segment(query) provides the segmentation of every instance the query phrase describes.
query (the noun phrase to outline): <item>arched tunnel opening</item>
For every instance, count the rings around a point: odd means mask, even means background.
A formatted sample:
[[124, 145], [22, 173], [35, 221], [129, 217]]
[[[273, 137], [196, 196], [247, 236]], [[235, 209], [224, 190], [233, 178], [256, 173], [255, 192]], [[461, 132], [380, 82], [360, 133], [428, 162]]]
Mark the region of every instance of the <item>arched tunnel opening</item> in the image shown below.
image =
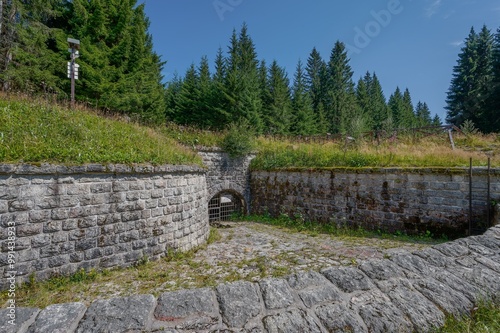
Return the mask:
[[245, 202], [243, 197], [239, 194], [233, 191], [222, 191], [217, 194], [210, 200], [208, 205], [209, 217], [209, 222], [228, 221], [236, 215], [240, 215], [244, 213], [245, 206]]

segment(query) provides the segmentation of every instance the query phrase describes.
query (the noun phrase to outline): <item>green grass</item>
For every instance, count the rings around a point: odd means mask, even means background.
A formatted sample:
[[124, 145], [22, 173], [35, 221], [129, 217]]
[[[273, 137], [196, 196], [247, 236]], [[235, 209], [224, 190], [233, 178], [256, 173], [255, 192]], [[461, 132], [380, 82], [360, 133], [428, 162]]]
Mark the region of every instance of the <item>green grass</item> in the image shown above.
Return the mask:
[[437, 329], [434, 333], [492, 333], [500, 332], [500, 304], [492, 302], [482, 302], [472, 311], [470, 316], [466, 316], [458, 319], [452, 316], [447, 317], [445, 324], [442, 328]]
[[323, 143], [308, 143], [260, 138], [257, 144], [258, 155], [252, 162], [251, 167], [255, 170], [271, 170], [291, 168], [336, 168], [340, 167], [351, 168], [376, 167], [467, 167], [471, 157], [475, 166], [487, 166], [487, 157], [491, 157], [492, 166], [500, 166], [500, 136], [496, 135], [485, 136], [480, 134], [467, 137], [455, 134], [456, 142], [456, 150], [452, 149], [446, 134], [434, 137], [416, 138], [409, 136], [402, 136], [395, 142], [384, 142], [380, 144], [374, 142], [361, 140], [347, 145], [342, 141], [335, 141]]
[[0, 161], [10, 163], [39, 163], [43, 162], [69, 164], [98, 163], [119, 163], [130, 164], [134, 163], [169, 164], [196, 164], [201, 165], [201, 159], [192, 151], [182, 146], [169, 136], [165, 134], [165, 129], [160, 130], [119, 119], [106, 118], [85, 110], [72, 110], [38, 100], [26, 100], [0, 95]]

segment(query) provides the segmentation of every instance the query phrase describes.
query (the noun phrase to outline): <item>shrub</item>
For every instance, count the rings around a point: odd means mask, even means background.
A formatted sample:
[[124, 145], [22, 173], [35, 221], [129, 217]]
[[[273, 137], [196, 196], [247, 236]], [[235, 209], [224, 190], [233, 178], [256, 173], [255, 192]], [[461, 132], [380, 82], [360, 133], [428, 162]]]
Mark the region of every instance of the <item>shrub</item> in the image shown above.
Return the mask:
[[255, 133], [248, 124], [244, 122], [234, 123], [230, 125], [226, 134], [222, 142], [222, 149], [229, 154], [230, 157], [234, 158], [243, 156], [249, 154], [253, 150]]

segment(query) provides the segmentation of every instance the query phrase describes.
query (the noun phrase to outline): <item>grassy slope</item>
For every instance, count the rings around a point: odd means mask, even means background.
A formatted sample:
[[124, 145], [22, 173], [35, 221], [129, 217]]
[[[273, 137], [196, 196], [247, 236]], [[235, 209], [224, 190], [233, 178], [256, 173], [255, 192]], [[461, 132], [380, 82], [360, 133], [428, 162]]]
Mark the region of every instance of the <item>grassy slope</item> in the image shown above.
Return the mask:
[[139, 125], [119, 119], [113, 119], [101, 117], [94, 113], [83, 110], [71, 110], [39, 101], [15, 99], [0, 94], [0, 161], [9, 163], [30, 162], [45, 162], [70, 164], [93, 163], [125, 163], [180, 164], [201, 164], [200, 158], [192, 151], [183, 147], [172, 138], [166, 135], [165, 131]]
[[487, 152], [492, 158], [492, 166], [500, 166], [500, 136], [495, 135], [485, 136], [478, 135], [469, 137], [462, 135], [455, 134], [456, 149], [452, 150], [446, 132], [436, 137], [416, 139], [402, 136], [397, 142], [379, 144], [368, 142], [351, 143], [347, 147], [344, 142], [312, 143], [296, 143], [284, 141], [277, 141], [266, 139], [259, 139], [259, 153], [252, 163], [252, 169], [268, 170], [284, 168], [318, 168], [341, 167], [465, 167], [469, 165], [469, 160], [472, 156], [475, 167], [487, 165]]

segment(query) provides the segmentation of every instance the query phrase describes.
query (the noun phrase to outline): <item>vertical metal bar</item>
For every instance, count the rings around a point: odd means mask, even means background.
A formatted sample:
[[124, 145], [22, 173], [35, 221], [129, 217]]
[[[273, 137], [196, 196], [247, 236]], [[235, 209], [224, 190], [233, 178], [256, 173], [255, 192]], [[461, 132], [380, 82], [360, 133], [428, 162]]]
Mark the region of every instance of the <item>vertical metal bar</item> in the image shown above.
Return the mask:
[[490, 188], [491, 179], [490, 175], [491, 169], [491, 159], [489, 156], [488, 160], [487, 179], [487, 228], [491, 227], [490, 222], [491, 224], [490, 213], [491, 204], [490, 206], [491, 197]]
[[75, 106], [75, 51], [77, 51], [73, 48], [72, 47], [71, 58], [70, 74], [71, 78], [71, 108], [74, 108]]
[[472, 205], [472, 158], [470, 158], [469, 178], [469, 236], [473, 235], [472, 234], [472, 210], [473, 212]]

